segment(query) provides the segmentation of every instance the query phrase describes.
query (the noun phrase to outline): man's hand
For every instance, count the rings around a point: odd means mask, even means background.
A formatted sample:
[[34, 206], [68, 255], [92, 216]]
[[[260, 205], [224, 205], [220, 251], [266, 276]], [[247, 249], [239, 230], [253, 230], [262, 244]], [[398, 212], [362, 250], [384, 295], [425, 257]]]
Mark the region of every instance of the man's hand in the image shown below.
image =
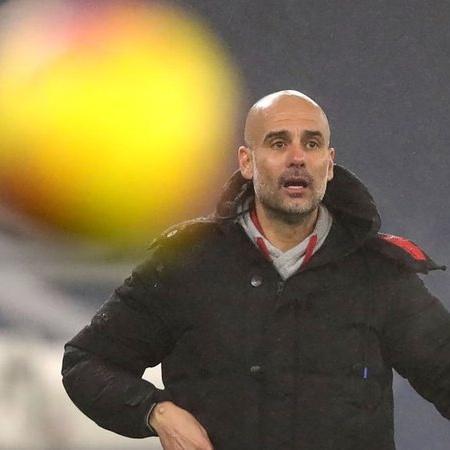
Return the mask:
[[169, 401], [165, 401], [157, 404], [150, 415], [149, 422], [152, 428], [157, 432], [164, 450], [214, 450], [206, 431], [193, 415]]

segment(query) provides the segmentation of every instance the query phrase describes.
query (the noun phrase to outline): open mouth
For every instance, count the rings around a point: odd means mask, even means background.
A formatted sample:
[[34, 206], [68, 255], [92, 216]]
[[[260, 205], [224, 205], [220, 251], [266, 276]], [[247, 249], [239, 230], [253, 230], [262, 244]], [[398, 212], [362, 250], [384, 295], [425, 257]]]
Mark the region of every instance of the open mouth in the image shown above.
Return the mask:
[[301, 197], [306, 189], [310, 186], [311, 182], [307, 177], [290, 177], [281, 180], [281, 186], [288, 195], [292, 197]]
[[309, 183], [307, 180], [303, 179], [289, 179], [284, 182], [282, 186], [285, 188], [307, 188], [309, 184]]

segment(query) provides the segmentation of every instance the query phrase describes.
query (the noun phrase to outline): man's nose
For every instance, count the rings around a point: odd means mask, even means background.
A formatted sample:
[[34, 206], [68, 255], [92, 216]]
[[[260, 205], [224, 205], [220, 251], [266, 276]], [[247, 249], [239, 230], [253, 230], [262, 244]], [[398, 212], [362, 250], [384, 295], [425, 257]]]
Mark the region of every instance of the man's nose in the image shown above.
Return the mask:
[[301, 143], [293, 143], [291, 146], [289, 154], [289, 166], [304, 166], [305, 164], [305, 150], [302, 145]]

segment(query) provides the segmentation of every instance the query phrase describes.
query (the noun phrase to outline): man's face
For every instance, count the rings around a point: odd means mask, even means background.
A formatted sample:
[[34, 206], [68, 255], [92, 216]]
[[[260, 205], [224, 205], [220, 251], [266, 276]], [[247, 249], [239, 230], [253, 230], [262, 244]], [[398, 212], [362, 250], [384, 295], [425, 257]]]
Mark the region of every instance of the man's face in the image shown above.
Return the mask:
[[256, 114], [250, 125], [251, 142], [249, 142], [250, 147], [240, 147], [239, 152], [239, 160], [242, 174], [245, 178], [253, 180], [257, 202], [271, 215], [276, 215], [285, 221], [293, 223], [300, 221], [306, 216], [316, 210], [325, 193], [327, 183], [333, 176], [334, 149], [329, 148], [330, 133], [326, 117], [317, 106], [297, 98], [279, 99], [275, 104], [263, 109]]

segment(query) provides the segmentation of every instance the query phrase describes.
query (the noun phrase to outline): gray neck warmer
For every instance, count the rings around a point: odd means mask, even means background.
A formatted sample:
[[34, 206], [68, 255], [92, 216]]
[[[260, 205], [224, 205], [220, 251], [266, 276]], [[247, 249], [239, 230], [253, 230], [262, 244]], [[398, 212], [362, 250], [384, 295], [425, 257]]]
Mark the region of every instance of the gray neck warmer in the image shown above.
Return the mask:
[[[261, 249], [272, 262], [282, 278], [285, 280], [298, 270], [323, 244], [331, 228], [333, 218], [331, 214], [325, 206], [320, 203], [318, 217], [312, 233], [296, 246], [285, 252], [283, 252], [273, 245], [258, 229], [252, 219], [249, 211], [239, 216], [238, 221], [254, 244]], [[241, 211], [248, 209], [253, 200], [250, 197], [241, 208]]]

